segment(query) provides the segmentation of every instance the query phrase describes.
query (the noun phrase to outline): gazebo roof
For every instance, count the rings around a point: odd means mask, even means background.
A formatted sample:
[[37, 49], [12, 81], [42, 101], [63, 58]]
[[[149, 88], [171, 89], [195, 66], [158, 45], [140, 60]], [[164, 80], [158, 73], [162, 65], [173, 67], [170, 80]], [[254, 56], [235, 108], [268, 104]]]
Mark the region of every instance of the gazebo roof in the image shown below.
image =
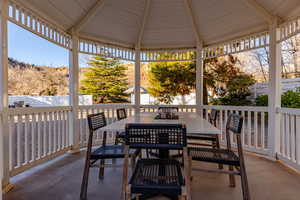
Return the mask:
[[275, 15], [281, 20], [286, 20], [292, 17], [299, 9], [299, 0], [188, 0], [62, 0], [15, 0], [19, 3], [41, 15], [66, 31], [76, 30], [82, 38], [133, 48], [139, 44], [142, 49], [163, 48], [192, 48], [196, 46], [198, 40], [203, 41], [204, 45], [210, 45], [224, 41], [254, 33], [268, 30], [268, 23]]

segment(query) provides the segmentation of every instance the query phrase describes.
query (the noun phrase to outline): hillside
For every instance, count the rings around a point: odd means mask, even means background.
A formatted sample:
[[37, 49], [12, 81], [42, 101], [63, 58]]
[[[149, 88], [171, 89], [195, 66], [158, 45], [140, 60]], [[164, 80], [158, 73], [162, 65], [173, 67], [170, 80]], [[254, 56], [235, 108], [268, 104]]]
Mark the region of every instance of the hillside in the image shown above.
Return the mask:
[[[41, 96], [64, 95], [69, 95], [69, 85], [68, 81], [69, 75], [68, 67], [57, 67], [39, 66], [31, 64], [23, 63], [9, 57], [8, 82], [8, 87], [9, 95], [20, 95]], [[133, 87], [134, 83], [134, 64], [123, 64], [127, 66], [127, 71], [128, 81], [129, 87]], [[141, 71], [142, 76], [141, 77], [142, 87], [148, 87], [147, 75], [148, 65], [144, 64], [143, 63]], [[81, 81], [84, 77], [84, 72], [89, 68], [80, 68], [79, 77]]]
[[38, 66], [21, 62], [10, 58], [9, 60], [8, 79], [8, 87], [9, 95], [24, 95], [41, 96], [64, 95], [68, 94], [68, 67], [62, 67], [56, 68], [44, 66]]

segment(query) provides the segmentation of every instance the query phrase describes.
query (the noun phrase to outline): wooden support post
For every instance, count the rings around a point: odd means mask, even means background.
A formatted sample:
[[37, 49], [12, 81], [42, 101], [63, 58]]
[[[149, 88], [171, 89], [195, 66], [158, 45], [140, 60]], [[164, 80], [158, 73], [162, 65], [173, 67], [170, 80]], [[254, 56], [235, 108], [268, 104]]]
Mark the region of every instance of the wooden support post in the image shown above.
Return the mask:
[[[0, 111], [2, 115], [1, 120], [0, 146], [1, 147], [0, 152], [0, 170], [1, 178], [2, 182], [1, 189], [3, 188], [3, 193], [7, 192], [13, 188], [9, 181], [10, 176], [9, 171], [9, 162], [10, 158], [9, 151], [9, 137], [8, 114], [8, 52], [7, 45], [8, 47], [7, 34], [7, 29], [8, 7], [8, 0], [0, 0], [1, 5], [0, 34], [1, 49], [1, 53], [0, 62], [1, 63], [0, 70], [1, 79], [0, 88], [0, 96], [1, 94], [0, 103]], [[2, 190], [1, 193], [2, 195]]]
[[280, 151], [280, 115], [276, 109], [281, 107], [281, 44], [277, 42], [279, 35], [278, 23], [276, 18], [270, 26], [270, 46], [269, 52], [270, 56], [269, 71], [269, 96], [268, 101], [269, 107], [268, 105], [269, 110], [268, 121], [269, 119], [268, 128], [268, 147], [270, 150], [269, 154], [271, 158], [276, 158], [276, 153]]
[[136, 48], [135, 53], [135, 70], [134, 77], [135, 75], [135, 80], [134, 85], [135, 83], [134, 92], [134, 96], [135, 114], [141, 113], [140, 112], [140, 83], [141, 85], [140, 78], [141, 74], [140, 73], [141, 69], [140, 71], [141, 64], [140, 59], [140, 48]]
[[203, 116], [203, 79], [203, 73], [204, 68], [203, 65], [204, 63], [202, 55], [202, 43], [197, 45], [196, 60], [196, 105], [197, 113], [201, 116]]
[[9, 173], [9, 138], [8, 115], [8, 52], [7, 48], [8, 44], [7, 37], [7, 29], [8, 7], [8, 0], [1, 0], [1, 19], [0, 29], [1, 55], [0, 60], [1, 58], [1, 63], [0, 72], [1, 76], [0, 93], [1, 97], [0, 102], [0, 110], [2, 114], [1, 123], [1, 129], [0, 142], [1, 150], [0, 162], [2, 166], [0, 167], [1, 171], [2, 187], [4, 193], [9, 191], [12, 187], [9, 181], [10, 176]]
[[70, 105], [72, 106], [72, 110], [70, 114], [70, 140], [72, 143], [72, 147], [71, 151], [72, 153], [76, 153], [80, 151], [80, 131], [78, 120], [78, 111], [79, 101], [78, 97], [79, 79], [79, 70], [78, 55], [79, 40], [77, 35], [76, 32], [72, 31], [72, 48], [69, 52], [69, 63], [70, 77], [69, 81], [70, 87]]
[[203, 67], [203, 59], [202, 54], [203, 44], [198, 27], [198, 24], [193, 10], [192, 1], [190, 0], [185, 0], [184, 2], [186, 10], [191, 22], [195, 38], [197, 42], [196, 61], [196, 109], [197, 113], [201, 116], [203, 116]]

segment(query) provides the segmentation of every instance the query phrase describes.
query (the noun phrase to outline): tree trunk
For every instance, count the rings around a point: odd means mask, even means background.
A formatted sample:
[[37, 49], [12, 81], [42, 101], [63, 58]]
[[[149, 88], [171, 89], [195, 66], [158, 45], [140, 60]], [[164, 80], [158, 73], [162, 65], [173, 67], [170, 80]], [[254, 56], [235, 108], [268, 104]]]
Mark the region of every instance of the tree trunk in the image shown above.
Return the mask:
[[204, 78], [203, 83], [203, 103], [204, 105], [208, 105], [208, 94], [206, 81]]
[[[203, 76], [203, 92], [202, 90], [203, 94], [203, 103], [204, 105], [208, 105], [208, 96], [207, 85], [205, 76]], [[205, 75], [206, 63], [208, 61], [204, 61], [203, 70], [203, 71]]]

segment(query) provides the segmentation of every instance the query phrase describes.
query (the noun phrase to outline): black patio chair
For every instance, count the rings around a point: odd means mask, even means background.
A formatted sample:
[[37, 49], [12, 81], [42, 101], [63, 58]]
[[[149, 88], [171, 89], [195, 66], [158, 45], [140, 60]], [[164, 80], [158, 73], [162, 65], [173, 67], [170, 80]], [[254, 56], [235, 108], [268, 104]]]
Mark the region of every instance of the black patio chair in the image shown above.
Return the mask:
[[[199, 161], [222, 164], [229, 166], [229, 171], [218, 170], [202, 169], [197, 170], [202, 170], [208, 172], [212, 172], [225, 173], [229, 174], [230, 187], [235, 187], [235, 180], [234, 175], [240, 175], [243, 193], [243, 200], [250, 200], [250, 196], [246, 172], [244, 159], [242, 146], [241, 139], [241, 132], [243, 123], [243, 119], [240, 115], [236, 114], [230, 114], [226, 124], [226, 131], [227, 149], [214, 149], [210, 148], [188, 147], [189, 155], [192, 159], [192, 160]], [[230, 132], [232, 132], [236, 137], [237, 146], [238, 154], [232, 151], [231, 144]]]
[[[126, 200], [131, 199], [131, 195], [134, 194], [142, 199], [155, 195], [164, 195], [168, 197], [175, 198], [181, 196], [187, 199], [191, 199], [190, 194], [190, 189], [189, 164], [187, 152], [186, 129], [184, 125], [178, 124], [126, 124], [126, 137], [125, 135], [126, 153], [131, 149], [156, 149], [160, 151], [161, 157], [156, 159], [154, 158], [142, 158], [138, 160], [129, 182], [128, 181], [128, 156], [125, 156], [123, 176], [123, 194]], [[184, 157], [184, 175], [182, 174], [181, 165], [177, 160], [170, 159], [167, 154], [168, 150], [182, 150]]]
[[[99, 147], [92, 151], [94, 132], [106, 126], [106, 120], [105, 116], [103, 112], [96, 114], [92, 114], [87, 116], [89, 128], [89, 134], [86, 158], [83, 176], [81, 188], [80, 199], [85, 200], [87, 197], [87, 191], [89, 175], [89, 171], [91, 167], [99, 167], [99, 179], [104, 179], [104, 168], [110, 166], [117, 166], [113, 163], [112, 165], [106, 165], [105, 162], [106, 159], [111, 159], [124, 158], [125, 156], [124, 145], [106, 145], [107, 132], [103, 132], [103, 137], [102, 146]], [[131, 158], [133, 166], [136, 158], [139, 154], [138, 150], [130, 150], [129, 155]], [[98, 161], [100, 161], [100, 164], [94, 164]]]
[[[209, 146], [215, 149], [220, 149], [220, 147], [219, 136], [216, 134], [198, 134], [196, 135], [189, 135], [187, 136], [188, 140], [188, 146]], [[216, 127], [217, 119], [218, 119], [219, 111], [215, 109], [212, 109], [208, 116], [209, 116], [209, 122]], [[219, 169], [223, 169], [223, 168], [222, 164], [219, 164]]]
[[[127, 117], [126, 109], [124, 108], [120, 108], [116, 110], [117, 115], [117, 119], [118, 121], [121, 120], [128, 118]], [[125, 132], [120, 132], [122, 133], [117, 132], [115, 138], [115, 143], [116, 145], [120, 143], [123, 143], [124, 142]]]
[[116, 110], [117, 114], [117, 119], [120, 120], [127, 118], [127, 116], [126, 109], [124, 108], [120, 108]]
[[179, 108], [177, 107], [170, 107], [164, 106], [166, 107], [160, 107], [159, 106], [158, 111], [166, 113], [174, 112], [178, 112], [179, 110]]
[[[220, 148], [219, 138], [218, 135], [214, 134], [199, 134], [195, 135], [189, 135], [186, 137], [190, 140], [194, 140], [191, 142], [189, 140], [188, 145], [199, 146], [211, 146], [214, 148]], [[208, 121], [216, 127], [217, 117], [218, 119], [219, 112], [218, 110], [212, 109], [211, 113], [208, 115], [209, 117]], [[202, 141], [204, 141], [207, 143], [205, 143]], [[208, 143], [206, 142], [210, 142], [211, 143]]]

